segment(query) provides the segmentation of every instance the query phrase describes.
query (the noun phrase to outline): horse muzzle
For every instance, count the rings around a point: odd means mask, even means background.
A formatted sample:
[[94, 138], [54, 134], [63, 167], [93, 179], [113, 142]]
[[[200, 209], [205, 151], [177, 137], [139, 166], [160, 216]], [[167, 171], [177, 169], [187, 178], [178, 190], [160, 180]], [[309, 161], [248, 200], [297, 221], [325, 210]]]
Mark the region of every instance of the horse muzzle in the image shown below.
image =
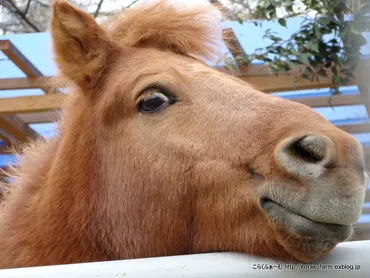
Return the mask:
[[[328, 136], [312, 134], [292, 137], [285, 139], [275, 148], [274, 157], [279, 169], [291, 179], [268, 181], [259, 190], [260, 204], [268, 217], [282, 236], [285, 241], [290, 240], [289, 249], [295, 249], [296, 257], [303, 261], [309, 261], [321, 254], [330, 250], [338, 243], [346, 240], [351, 237], [353, 230], [352, 225], [357, 222], [361, 214], [362, 208], [369, 179], [364, 170], [364, 166], [362, 149], [355, 139], [350, 139], [347, 145], [352, 145], [348, 154], [340, 153], [335, 144]], [[291, 239], [295, 238], [294, 245]]]

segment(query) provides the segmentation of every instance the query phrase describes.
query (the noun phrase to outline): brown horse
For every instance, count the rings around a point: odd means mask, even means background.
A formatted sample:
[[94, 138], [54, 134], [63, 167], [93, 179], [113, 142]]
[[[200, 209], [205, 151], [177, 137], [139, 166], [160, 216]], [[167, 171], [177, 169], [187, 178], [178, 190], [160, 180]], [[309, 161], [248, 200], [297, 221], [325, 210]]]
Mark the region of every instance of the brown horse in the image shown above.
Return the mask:
[[10, 197], [6, 200], [0, 223], [0, 268], [6, 268], [136, 258], [220, 251], [235, 251], [288, 261], [313, 261], [334, 248], [336, 244], [351, 238], [352, 226], [360, 215], [367, 183], [362, 148], [359, 142], [350, 135], [340, 130], [306, 106], [262, 93], [236, 78], [209, 67], [201, 57], [212, 57], [219, 34], [218, 25], [209, 18], [206, 8], [181, 9], [163, 1], [125, 10], [102, 28], [89, 15], [61, 0], [56, 0], [53, 6], [51, 29], [56, 61], [61, 73], [69, 82], [70, 89], [58, 135], [50, 141], [33, 143], [21, 157]]

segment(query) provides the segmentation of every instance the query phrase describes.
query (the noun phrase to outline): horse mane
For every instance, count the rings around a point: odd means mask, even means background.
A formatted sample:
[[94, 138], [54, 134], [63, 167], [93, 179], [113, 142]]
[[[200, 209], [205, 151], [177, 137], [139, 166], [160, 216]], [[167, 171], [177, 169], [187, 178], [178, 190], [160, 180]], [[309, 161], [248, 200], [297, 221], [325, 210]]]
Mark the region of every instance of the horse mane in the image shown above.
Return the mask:
[[9, 152], [16, 157], [16, 164], [9, 164], [6, 169], [0, 169], [5, 180], [0, 181], [0, 189], [3, 191], [4, 195], [2, 199], [0, 199], [0, 219], [4, 203], [8, 200], [14, 190], [22, 189], [24, 185], [30, 185], [34, 188], [39, 186], [42, 182], [43, 177], [39, 174], [47, 175], [47, 172], [41, 170], [43, 162], [46, 159], [45, 154], [51, 151], [49, 145], [50, 141], [56, 141], [56, 138], [50, 139], [46, 139], [41, 137], [39, 138], [30, 140], [20, 146], [16, 150], [13, 146], [9, 148]]
[[142, 46], [153, 47], [174, 52], [179, 54], [192, 56], [199, 59], [207, 59], [212, 60], [220, 56], [218, 49], [222, 40], [221, 29], [218, 23], [219, 19], [217, 15], [218, 9], [214, 6], [209, 5], [196, 7], [182, 7], [167, 0], [160, 0], [153, 3], [143, 3], [134, 8], [129, 8], [111, 17], [103, 26], [113, 41], [121, 45], [132, 47]]

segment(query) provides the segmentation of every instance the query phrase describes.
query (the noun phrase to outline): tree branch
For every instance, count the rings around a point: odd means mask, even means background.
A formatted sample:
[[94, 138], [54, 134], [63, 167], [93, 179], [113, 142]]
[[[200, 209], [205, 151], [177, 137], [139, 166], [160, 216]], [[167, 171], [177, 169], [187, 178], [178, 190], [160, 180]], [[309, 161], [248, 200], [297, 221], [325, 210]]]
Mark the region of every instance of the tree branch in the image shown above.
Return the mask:
[[38, 0], [34, 0], [36, 3], [45, 8], [51, 8], [50, 5], [44, 3]]
[[[13, 12], [24, 21], [35, 31], [37, 32], [41, 32], [41, 30], [28, 19], [25, 15], [17, 6], [12, 0], [6, 0], [12, 7], [14, 10]], [[10, 8], [9, 10], [11, 11]]]
[[135, 0], [125, 8], [129, 8], [133, 5], [139, 1], [140, 0]]
[[[17, 33], [25, 33], [29, 32], [29, 30], [23, 29], [10, 28], [6, 28], [0, 27], [0, 31], [1, 29], [4, 33], [8, 32]], [[23, 24], [22, 27], [24, 27]]]
[[99, 2], [96, 10], [94, 14], [94, 17], [95, 19], [98, 15], [101, 8], [102, 4], [104, 0], [100, 0], [100, 2]]
[[11, 22], [7, 21], [9, 22], [5, 23], [0, 22], [0, 28], [18, 27], [24, 27], [24, 25], [22, 23], [18, 22]]
[[30, 5], [32, 0], [28, 0], [26, 8], [23, 14], [25, 15], [23, 16], [26, 16], [29, 10]]
[[218, 0], [209, 0], [210, 3], [214, 6], [219, 9], [223, 16], [227, 18], [228, 17], [230, 16], [230, 11]]

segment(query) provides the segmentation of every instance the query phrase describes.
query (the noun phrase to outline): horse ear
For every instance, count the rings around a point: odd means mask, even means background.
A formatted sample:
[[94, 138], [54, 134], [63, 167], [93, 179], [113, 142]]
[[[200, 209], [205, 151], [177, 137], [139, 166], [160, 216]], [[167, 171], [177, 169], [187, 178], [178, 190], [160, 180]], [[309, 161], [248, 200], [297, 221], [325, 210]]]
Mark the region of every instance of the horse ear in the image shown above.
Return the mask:
[[104, 70], [107, 63], [109, 49], [110, 45], [108, 37], [104, 30], [100, 27], [90, 15], [77, 8], [72, 6], [63, 0], [56, 0], [53, 4], [53, 8], [51, 20], [51, 33], [55, 57], [55, 61], [64, 76], [68, 78], [84, 89], [89, 89], [94, 87], [99, 79]]

